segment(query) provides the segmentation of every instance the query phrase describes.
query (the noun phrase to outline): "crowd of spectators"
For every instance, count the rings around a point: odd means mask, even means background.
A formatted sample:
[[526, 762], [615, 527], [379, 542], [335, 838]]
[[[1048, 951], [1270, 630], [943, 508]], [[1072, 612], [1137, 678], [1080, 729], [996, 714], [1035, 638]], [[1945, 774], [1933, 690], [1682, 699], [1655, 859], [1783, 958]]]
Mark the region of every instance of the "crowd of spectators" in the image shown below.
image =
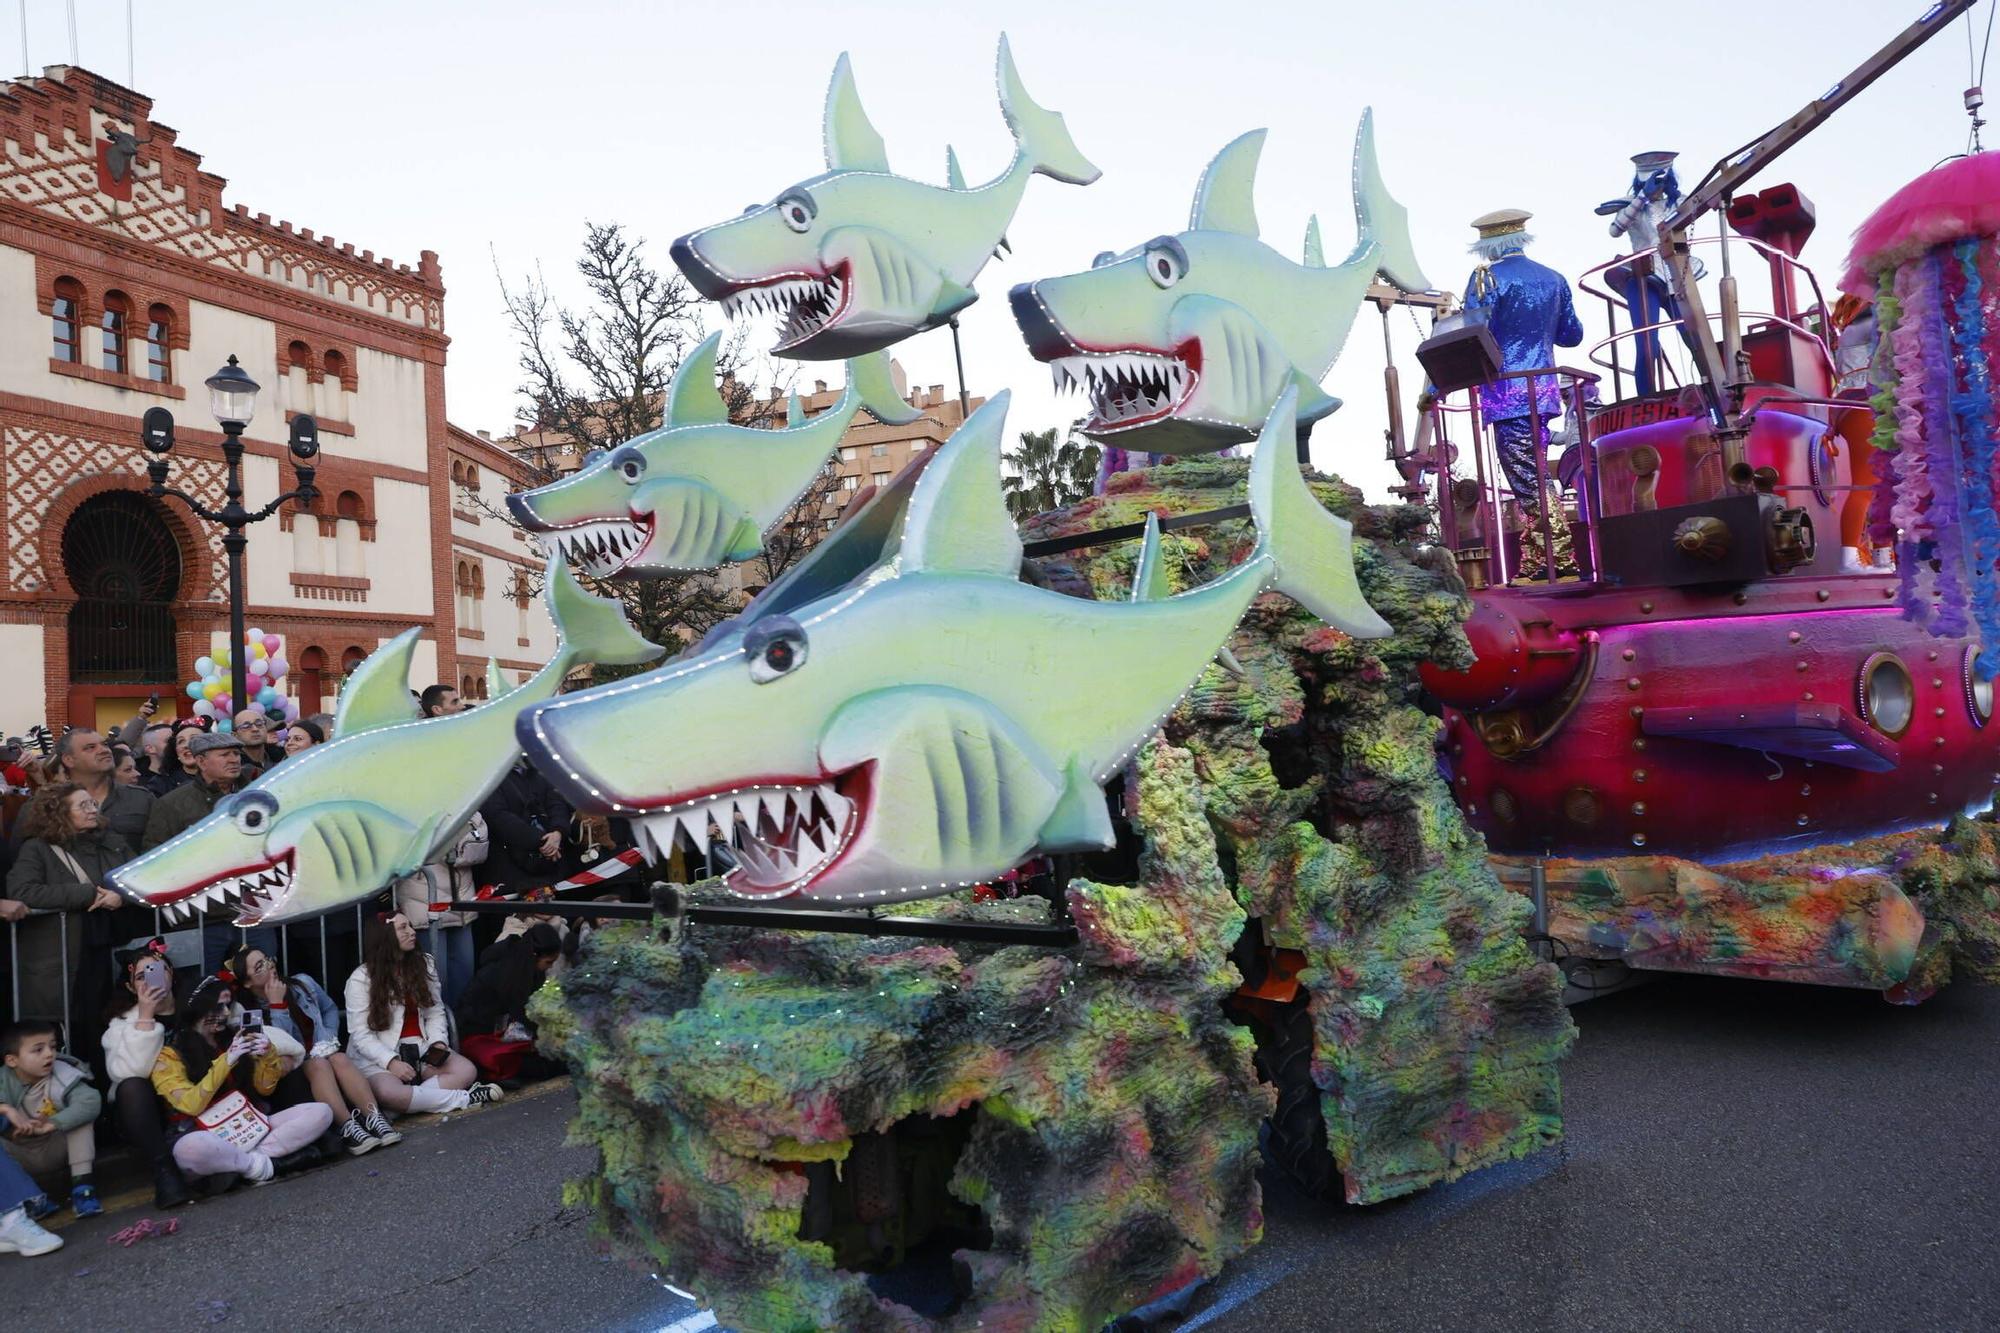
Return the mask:
[[[166, 1209], [400, 1142], [398, 1115], [454, 1111], [500, 1099], [503, 1085], [560, 1072], [536, 1053], [527, 1000], [575, 951], [576, 933], [557, 915], [475, 915], [461, 905], [493, 894], [538, 897], [611, 847], [609, 828], [579, 822], [542, 777], [517, 765], [439, 861], [395, 882], [375, 901], [290, 931], [236, 928], [222, 915], [162, 936], [158, 914], [105, 888], [110, 870], [192, 826], [267, 769], [333, 737], [331, 717], [303, 718], [270, 734], [261, 716], [240, 716], [229, 733], [196, 722], [155, 723], [151, 706], [111, 736], [83, 727], [0, 746], [0, 773], [10, 787], [0, 923], [14, 938], [0, 953], [0, 1059], [0, 1253], [44, 1254], [62, 1243], [38, 1222], [66, 1205], [80, 1218], [102, 1211], [93, 1178], [100, 1138], [127, 1152], [150, 1176], [155, 1205]], [[420, 698], [426, 716], [460, 711], [458, 692], [439, 685]]]

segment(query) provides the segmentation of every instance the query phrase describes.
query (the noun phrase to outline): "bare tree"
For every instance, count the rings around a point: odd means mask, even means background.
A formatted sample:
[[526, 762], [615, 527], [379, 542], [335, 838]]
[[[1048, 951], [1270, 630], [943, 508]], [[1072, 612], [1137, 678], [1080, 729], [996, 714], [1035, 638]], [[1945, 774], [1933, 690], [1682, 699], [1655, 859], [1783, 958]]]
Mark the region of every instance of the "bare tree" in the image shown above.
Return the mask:
[[841, 512], [842, 478], [830, 460], [814, 477], [807, 489], [764, 535], [763, 550], [754, 562], [763, 575], [763, 584], [767, 586], [796, 564], [817, 545]]
[[[500, 278], [505, 308], [519, 347], [520, 395], [531, 423], [518, 440], [517, 454], [529, 466], [528, 486], [540, 486], [571, 470], [581, 456], [655, 430], [662, 424], [666, 389], [683, 359], [705, 335], [702, 301], [678, 274], [663, 274], [649, 263], [642, 241], [628, 237], [619, 224], [588, 223], [577, 270], [591, 299], [576, 309], [559, 302], [538, 272], [513, 285]], [[738, 600], [708, 571], [661, 577], [585, 581], [594, 591], [619, 598], [636, 630], [667, 647], [696, 639], [740, 608]], [[717, 359], [723, 397], [731, 419], [741, 425], [765, 425], [776, 403], [758, 398], [745, 374], [745, 334], [724, 340]], [[613, 679], [634, 669], [593, 667], [597, 680]]]

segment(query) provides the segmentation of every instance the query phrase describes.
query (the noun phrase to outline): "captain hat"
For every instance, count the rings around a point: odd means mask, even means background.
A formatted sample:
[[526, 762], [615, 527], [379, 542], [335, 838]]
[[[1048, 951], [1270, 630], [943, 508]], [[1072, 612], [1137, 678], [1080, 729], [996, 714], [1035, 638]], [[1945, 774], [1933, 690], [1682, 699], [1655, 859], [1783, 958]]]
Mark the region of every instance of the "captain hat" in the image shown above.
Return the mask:
[[1472, 223], [1482, 240], [1524, 231], [1532, 215], [1529, 211], [1515, 208], [1492, 211], [1474, 219]]
[[1636, 154], [1631, 159], [1636, 170], [1642, 172], [1653, 172], [1669, 167], [1677, 160], [1678, 152], [1671, 150], [1653, 150]]

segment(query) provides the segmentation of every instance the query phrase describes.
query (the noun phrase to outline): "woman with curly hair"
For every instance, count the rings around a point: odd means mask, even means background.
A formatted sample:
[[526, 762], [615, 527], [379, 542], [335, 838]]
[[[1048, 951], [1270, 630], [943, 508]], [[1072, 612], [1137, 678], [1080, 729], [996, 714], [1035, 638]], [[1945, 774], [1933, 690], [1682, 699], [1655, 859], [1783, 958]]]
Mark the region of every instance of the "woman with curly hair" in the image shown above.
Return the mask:
[[416, 931], [406, 916], [396, 913], [376, 918], [364, 939], [363, 962], [345, 983], [345, 1003], [349, 1033], [348, 1053], [355, 1066], [366, 1076], [379, 1104], [395, 1113], [450, 1111], [501, 1100], [498, 1085], [477, 1082], [475, 1065], [449, 1047], [446, 1010], [440, 994], [434, 962], [417, 947]]

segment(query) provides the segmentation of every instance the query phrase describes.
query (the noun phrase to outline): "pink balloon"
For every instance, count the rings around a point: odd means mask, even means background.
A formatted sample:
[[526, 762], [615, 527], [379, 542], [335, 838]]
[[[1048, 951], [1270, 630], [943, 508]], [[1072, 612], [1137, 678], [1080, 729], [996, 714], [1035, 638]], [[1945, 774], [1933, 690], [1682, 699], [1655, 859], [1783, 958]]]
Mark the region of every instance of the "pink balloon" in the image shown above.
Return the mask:
[[275, 657], [282, 650], [282, 640], [280, 636], [274, 635], [265, 635], [262, 641], [268, 655]]

